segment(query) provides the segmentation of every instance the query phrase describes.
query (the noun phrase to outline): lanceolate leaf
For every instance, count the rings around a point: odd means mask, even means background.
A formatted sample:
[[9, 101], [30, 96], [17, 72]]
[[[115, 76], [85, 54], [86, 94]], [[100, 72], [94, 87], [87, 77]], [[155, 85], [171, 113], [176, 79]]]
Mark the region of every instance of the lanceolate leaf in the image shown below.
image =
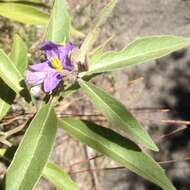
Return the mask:
[[112, 12], [114, 8], [118, 1], [119, 0], [110, 0], [110, 1], [101, 11], [96, 18], [92, 26], [92, 28], [96, 29], [100, 27], [105, 22]]
[[52, 163], [48, 163], [44, 169], [43, 174], [43, 176], [49, 180], [52, 184], [54, 184], [57, 189], [62, 190], [79, 190], [79, 189], [75, 183], [74, 183], [70, 177], [63, 169]]
[[34, 6], [41, 7], [46, 7], [46, 5], [45, 4], [40, 1], [42, 0], [0, 0], [0, 3], [16, 3], [21, 4]]
[[12, 49], [11, 52], [10, 57], [11, 59], [14, 63], [21, 74], [25, 74], [24, 73], [26, 70], [28, 66], [28, 61], [27, 54], [28, 52], [27, 47], [24, 41], [17, 35], [15, 35], [13, 41]]
[[72, 26], [71, 25], [70, 31], [71, 29], [71, 34], [76, 37], [80, 38], [84, 38], [85, 36], [86, 35], [82, 32], [78, 30]]
[[32, 190], [35, 185], [42, 174], [42, 172], [46, 164], [52, 149], [56, 133], [57, 127], [57, 119], [54, 110], [48, 105], [44, 105], [38, 112], [30, 124], [16, 152], [12, 162], [8, 169], [7, 173], [4, 179], [4, 187], [6, 187], [6, 190]]
[[92, 102], [96, 107], [99, 110], [103, 113], [110, 122], [112, 122], [115, 127], [118, 127], [124, 130], [127, 134], [129, 138], [130, 138], [137, 143], [145, 146], [145, 147], [155, 151], [158, 151], [158, 149], [148, 134], [142, 127], [139, 123], [125, 107], [115, 99], [108, 94], [106, 92], [92, 84], [91, 83], [80, 80], [79, 83], [82, 88], [89, 97]]
[[111, 0], [101, 11], [96, 18], [90, 29], [90, 30], [82, 45], [80, 49], [80, 56], [77, 60], [83, 63], [87, 54], [91, 49], [94, 43], [95, 43], [99, 33], [100, 27], [106, 20], [113, 10], [117, 2], [117, 0]]
[[46, 13], [34, 7], [27, 5], [26, 5], [19, 3], [0, 3], [0, 15], [6, 17], [7, 17], [16, 21], [29, 24], [46, 24], [48, 23], [49, 15]]
[[[25, 24], [46, 25], [47, 25], [49, 21], [49, 14], [37, 8], [30, 6], [30, 3], [32, 2], [36, 3], [32, 5], [34, 5], [39, 6], [44, 4], [40, 3], [40, 0], [33, 0], [25, 2], [21, 0], [17, 0], [13, 1], [16, 3], [9, 3], [11, 2], [7, 0], [7, 3], [0, 3], [0, 15], [14, 20]], [[72, 35], [77, 37], [82, 38], [84, 37], [84, 34], [73, 27], [71, 26], [70, 30]], [[64, 27], [64, 33], [70, 32], [68, 31], [66, 31]], [[63, 23], [61, 22], [58, 24], [62, 25]], [[10, 11], [12, 10], [10, 9], [14, 9], [14, 11]], [[69, 21], [70, 22], [66, 24], [68, 24], [71, 22]], [[63, 31], [60, 32], [63, 33]]]
[[0, 97], [0, 120], [6, 115], [9, 110], [10, 106], [13, 102], [15, 98], [16, 94], [10, 87], [9, 89], [9, 85], [8, 87], [5, 82], [1, 79], [0, 80], [0, 90], [1, 88]]
[[104, 49], [111, 40], [113, 39], [114, 35], [113, 35], [110, 37], [105, 41], [97, 47], [93, 49], [90, 53], [90, 59], [92, 63], [94, 58], [95, 59], [103, 54], [104, 50]]
[[128, 47], [118, 52], [107, 52], [93, 60], [89, 65], [89, 70], [87, 74], [104, 72], [117, 70], [128, 66], [136, 65], [149, 61], [159, 58], [168, 54], [174, 51], [181, 49], [190, 45], [190, 38], [189, 38], [174, 36], [164, 35], [166, 36], [157, 36], [143, 37], [138, 39], [131, 43], [130, 43]]
[[0, 156], [3, 156], [6, 151], [6, 149], [2, 148], [0, 150]]
[[135, 144], [109, 129], [87, 122], [81, 121], [77, 119], [71, 118], [64, 118], [58, 122], [59, 127], [62, 128], [72, 136], [80, 141], [85, 144], [104, 154], [108, 156], [114, 160], [125, 166], [130, 170], [137, 174], [158, 185], [165, 190], [175, 190], [175, 189], [169, 180], [160, 166], [151, 158], [140, 150]]
[[11, 88], [17, 93], [18, 93], [22, 90], [21, 83], [23, 81], [23, 77], [14, 64], [11, 60], [4, 52], [1, 48], [0, 51], [0, 78]]
[[[27, 67], [28, 63], [27, 52], [27, 48], [23, 40], [17, 35], [15, 35], [14, 38], [11, 52], [10, 57], [13, 62], [13, 63], [17, 68], [20, 73], [23, 74]], [[0, 97], [0, 120], [5, 116], [8, 111], [10, 107], [10, 104], [13, 103], [13, 102], [15, 98], [15, 94], [13, 90], [11, 89], [1, 80], [0, 83], [1, 92]]]
[[41, 0], [29, 0], [25, 1], [21, 0], [0, 0], [0, 2], [12, 2], [23, 3], [23, 5], [26, 1], [27, 2], [40, 3]]
[[[80, 86], [77, 80], [74, 84], [72, 84], [66, 88], [65, 87], [65, 91], [61, 94], [65, 97], [66, 97], [70, 96], [78, 90], [80, 89]], [[94, 77], [98, 75], [99, 74], [93, 74], [89, 76], [85, 76], [81, 78], [85, 81], [89, 81], [90, 80]]]
[[69, 39], [70, 33], [70, 17], [67, 8], [65, 0], [55, 0], [49, 23], [47, 28], [46, 35], [47, 39], [58, 43], [59, 43], [70, 40]]
[[43, 0], [4, 0], [2, 1], [13, 2], [22, 4], [29, 5], [36, 7], [46, 8], [50, 8], [49, 7], [47, 3], [42, 1]]
[[76, 61], [79, 62], [84, 63], [85, 61], [85, 59], [87, 54], [87, 52], [88, 54], [91, 49], [94, 43], [95, 43], [99, 33], [99, 30], [97, 29], [95, 30], [93, 30], [89, 32], [89, 33], [85, 39], [80, 49], [80, 54]]

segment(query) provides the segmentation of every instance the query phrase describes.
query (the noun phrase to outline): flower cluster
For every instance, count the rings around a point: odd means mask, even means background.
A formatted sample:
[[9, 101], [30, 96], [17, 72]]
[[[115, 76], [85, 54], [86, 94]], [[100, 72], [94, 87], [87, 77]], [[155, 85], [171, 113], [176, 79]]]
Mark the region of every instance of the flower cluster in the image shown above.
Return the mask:
[[54, 90], [59, 84], [64, 76], [65, 71], [69, 71], [70, 72], [74, 69], [74, 65], [71, 62], [70, 58], [70, 54], [74, 48], [74, 45], [71, 43], [67, 43], [65, 46], [48, 41], [45, 41], [44, 43], [40, 45], [40, 49], [44, 51], [46, 56], [46, 60], [43, 62], [38, 64], [30, 65], [28, 70], [26, 74], [26, 80], [28, 84], [32, 86], [36, 86], [42, 84], [42, 85], [44, 92], [48, 93]]

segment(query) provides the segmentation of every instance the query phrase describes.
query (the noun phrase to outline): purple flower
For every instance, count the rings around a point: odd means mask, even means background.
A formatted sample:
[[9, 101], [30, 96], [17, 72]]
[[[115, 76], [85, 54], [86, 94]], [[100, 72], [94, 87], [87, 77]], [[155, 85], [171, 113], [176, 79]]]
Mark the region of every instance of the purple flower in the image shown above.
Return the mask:
[[62, 79], [64, 71], [72, 71], [74, 68], [73, 64], [72, 64], [70, 59], [69, 56], [74, 47], [72, 43], [69, 43], [64, 46], [49, 41], [45, 41], [44, 43], [40, 45], [40, 49], [44, 51], [46, 56], [46, 60], [43, 62], [38, 64], [30, 65], [28, 70], [26, 74], [26, 80], [29, 85], [34, 86], [41, 84], [43, 84], [43, 89], [46, 93], [50, 92], [56, 88], [58, 86]]

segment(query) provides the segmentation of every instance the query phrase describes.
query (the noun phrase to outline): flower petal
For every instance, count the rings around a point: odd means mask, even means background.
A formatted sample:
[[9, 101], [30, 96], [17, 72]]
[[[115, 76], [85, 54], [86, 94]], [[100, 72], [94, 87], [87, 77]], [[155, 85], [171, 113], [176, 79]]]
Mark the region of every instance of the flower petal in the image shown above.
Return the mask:
[[63, 69], [65, 69], [69, 71], [73, 70], [74, 67], [71, 62], [69, 57], [69, 53], [73, 50], [74, 46], [72, 43], [67, 43], [66, 46], [65, 46], [51, 42], [52, 41], [45, 41], [42, 45], [41, 43], [40, 49], [44, 50], [46, 54], [47, 59], [51, 66], [51, 61], [56, 58], [59, 59], [62, 65]]
[[37, 72], [27, 71], [26, 74], [26, 81], [28, 84], [33, 86], [38, 85], [42, 83], [43, 83], [44, 79], [46, 78], [46, 74], [43, 72]]
[[50, 63], [52, 58], [53, 57], [57, 57], [57, 59], [59, 55], [58, 50], [59, 47], [63, 47], [61, 45], [54, 43], [50, 41], [47, 41], [47, 40], [39, 46], [39, 48], [45, 51], [47, 59], [48, 59]]
[[66, 57], [65, 62], [62, 62], [63, 68], [69, 71], [72, 71], [74, 69], [74, 65], [73, 65], [68, 57]]
[[49, 73], [47, 77], [46, 77], [44, 81], [44, 85], [43, 88], [44, 86], [44, 90], [47, 94], [47, 92], [50, 92], [56, 88], [61, 81], [62, 76], [60, 75], [62, 74], [55, 72], [51, 72], [53, 73]]
[[72, 43], [68, 43], [65, 47], [59, 47], [58, 50], [59, 48], [58, 54], [59, 52], [59, 58], [61, 61], [63, 68], [70, 71], [73, 70], [74, 67], [71, 62], [69, 56], [70, 52], [73, 50], [74, 46]]
[[49, 41], [46, 40], [46, 41], [41, 44], [40, 44], [39, 48], [45, 51], [48, 50], [50, 50], [58, 48], [60, 46], [62, 46], [53, 42]]
[[65, 48], [66, 48], [67, 53], [68, 53], [73, 50], [75, 46], [74, 47], [73, 43], [69, 42], [70, 43], [67, 43]]
[[50, 65], [48, 61], [45, 61], [45, 62], [37, 64], [29, 65], [29, 69], [32, 71], [43, 72], [51, 72], [53, 69]]

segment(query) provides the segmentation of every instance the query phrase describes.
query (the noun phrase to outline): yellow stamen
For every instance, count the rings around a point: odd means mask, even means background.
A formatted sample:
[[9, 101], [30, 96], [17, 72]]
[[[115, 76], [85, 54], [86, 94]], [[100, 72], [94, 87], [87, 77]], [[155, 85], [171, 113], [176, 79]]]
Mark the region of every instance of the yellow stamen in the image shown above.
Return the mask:
[[62, 71], [63, 69], [61, 62], [57, 57], [53, 57], [51, 60], [51, 63], [54, 69], [56, 69], [58, 71]]

